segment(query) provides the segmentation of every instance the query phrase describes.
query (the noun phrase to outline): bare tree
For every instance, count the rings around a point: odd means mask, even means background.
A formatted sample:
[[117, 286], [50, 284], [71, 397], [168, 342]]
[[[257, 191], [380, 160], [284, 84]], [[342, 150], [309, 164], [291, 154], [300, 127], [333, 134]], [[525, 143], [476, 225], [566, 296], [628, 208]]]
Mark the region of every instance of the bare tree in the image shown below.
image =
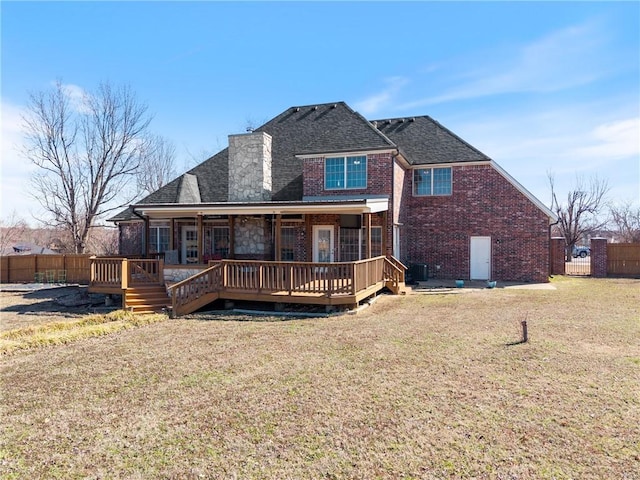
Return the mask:
[[28, 228], [26, 222], [22, 219], [17, 217], [15, 210], [11, 215], [11, 216], [5, 219], [0, 219], [0, 254], [6, 254], [15, 243], [26, 240], [23, 237]]
[[631, 243], [640, 243], [640, 206], [633, 206], [632, 202], [628, 201], [618, 205], [610, 205], [611, 222], [615, 227], [619, 236], [620, 241]]
[[49, 91], [31, 94], [24, 122], [26, 130], [26, 143], [25, 154], [38, 168], [32, 179], [36, 192], [35, 197], [47, 212], [52, 215], [54, 224], [69, 232], [75, 253], [83, 253], [90, 230], [98, 217], [127, 205], [132, 198], [122, 198], [127, 186], [138, 170], [141, 140], [150, 122], [146, 106], [139, 103], [128, 87], [113, 88], [109, 83], [101, 84], [94, 95], [84, 94], [74, 97], [69, 94], [69, 88], [59, 82]]
[[593, 176], [586, 185], [583, 177], [577, 177], [575, 188], [567, 193], [566, 203], [562, 203], [558, 200], [553, 173], [548, 173], [552, 200], [551, 209], [558, 217], [558, 226], [567, 246], [566, 260], [571, 261], [572, 257], [571, 253], [578, 240], [603, 227], [608, 222], [600, 220], [598, 216], [606, 201], [606, 196], [609, 190], [608, 180], [600, 180], [597, 176]]
[[92, 233], [89, 239], [87, 250], [91, 253], [98, 255], [114, 255], [118, 254], [118, 236], [119, 232], [117, 227], [104, 225], [102, 226], [97, 226], [92, 229]]
[[159, 189], [175, 177], [175, 163], [176, 149], [174, 144], [168, 140], [158, 135], [149, 135], [142, 144], [141, 149], [140, 164], [137, 176], [137, 184], [139, 194], [151, 193]]

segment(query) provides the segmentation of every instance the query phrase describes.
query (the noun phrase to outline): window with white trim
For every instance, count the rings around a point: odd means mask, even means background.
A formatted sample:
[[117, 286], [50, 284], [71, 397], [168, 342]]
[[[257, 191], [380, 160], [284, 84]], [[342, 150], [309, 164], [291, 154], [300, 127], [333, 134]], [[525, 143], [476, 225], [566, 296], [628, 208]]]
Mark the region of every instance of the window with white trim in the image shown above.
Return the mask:
[[413, 176], [413, 191], [415, 196], [428, 196], [451, 195], [452, 191], [452, 171], [451, 167], [442, 167], [440, 168], [433, 168], [415, 169]]
[[169, 248], [169, 227], [164, 225], [149, 225], [149, 253], [158, 253], [167, 251]]
[[329, 190], [340, 189], [354, 189], [367, 187], [367, 158], [365, 154], [361, 156], [333, 157], [325, 158], [325, 189]]

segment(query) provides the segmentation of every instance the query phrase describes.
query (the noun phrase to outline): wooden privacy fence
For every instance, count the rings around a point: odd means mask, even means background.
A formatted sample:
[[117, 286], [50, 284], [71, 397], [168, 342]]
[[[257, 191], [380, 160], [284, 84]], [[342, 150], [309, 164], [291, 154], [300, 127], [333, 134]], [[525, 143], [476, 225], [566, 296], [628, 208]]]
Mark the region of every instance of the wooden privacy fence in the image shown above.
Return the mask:
[[0, 283], [29, 283], [38, 280], [53, 282], [73, 283], [88, 284], [90, 279], [90, 254], [81, 254], [27, 255], [4, 256], [0, 258]]
[[607, 275], [620, 276], [640, 276], [640, 243], [609, 243], [607, 246]]

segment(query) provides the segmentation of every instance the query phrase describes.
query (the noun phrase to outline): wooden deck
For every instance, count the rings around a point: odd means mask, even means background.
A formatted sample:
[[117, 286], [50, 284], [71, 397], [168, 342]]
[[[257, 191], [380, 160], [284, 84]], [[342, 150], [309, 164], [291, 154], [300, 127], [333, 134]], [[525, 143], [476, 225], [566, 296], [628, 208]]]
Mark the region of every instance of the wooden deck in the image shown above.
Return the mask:
[[[393, 258], [378, 257], [357, 262], [329, 263], [246, 261], [224, 260], [212, 264], [193, 276], [168, 287], [173, 313], [178, 316], [192, 312], [218, 299], [323, 305], [327, 306], [344, 305], [355, 305], [386, 287], [396, 294], [403, 293], [405, 266]], [[90, 291], [122, 294], [129, 288], [134, 288], [140, 284], [163, 283], [162, 272], [162, 261], [155, 260], [100, 259], [95, 257], [92, 261], [92, 280], [89, 287]]]

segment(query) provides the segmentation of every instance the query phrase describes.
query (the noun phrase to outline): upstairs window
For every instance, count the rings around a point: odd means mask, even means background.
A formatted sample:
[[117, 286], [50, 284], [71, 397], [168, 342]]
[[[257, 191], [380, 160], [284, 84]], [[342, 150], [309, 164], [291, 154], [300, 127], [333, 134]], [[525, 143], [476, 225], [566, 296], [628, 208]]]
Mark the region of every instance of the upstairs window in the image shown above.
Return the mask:
[[414, 170], [413, 187], [414, 195], [419, 196], [428, 196], [451, 195], [452, 189], [452, 170], [450, 166], [445, 168], [434, 168], [418, 169]]
[[366, 188], [367, 184], [367, 160], [366, 156], [352, 156], [350, 157], [334, 157], [325, 159], [325, 189], [329, 190], [336, 189], [359, 189]]

